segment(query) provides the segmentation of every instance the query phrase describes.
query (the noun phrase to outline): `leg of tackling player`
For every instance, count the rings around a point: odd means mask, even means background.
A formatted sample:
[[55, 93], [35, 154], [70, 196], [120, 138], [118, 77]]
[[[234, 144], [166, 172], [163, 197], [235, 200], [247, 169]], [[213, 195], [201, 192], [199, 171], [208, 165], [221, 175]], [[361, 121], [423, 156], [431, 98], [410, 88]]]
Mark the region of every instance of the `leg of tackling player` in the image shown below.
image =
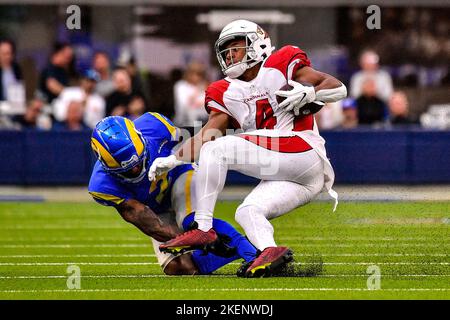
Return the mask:
[[[255, 259], [257, 249], [230, 224], [222, 220], [214, 218], [213, 222], [213, 226], [219, 236], [220, 240], [207, 249], [213, 252], [206, 252], [202, 250], [196, 250], [190, 253], [177, 256], [170, 254], [161, 252], [158, 248], [160, 244], [154, 240], [154, 247], [161, 265], [165, 273], [170, 275], [193, 274], [210, 274], [221, 267], [237, 259], [242, 258], [247, 264]], [[176, 220], [179, 227], [185, 230], [191, 228], [194, 221], [194, 211], [197, 205], [196, 194], [196, 184], [197, 176], [194, 171], [189, 171], [178, 177], [174, 184], [171, 197], [172, 206], [176, 214]], [[176, 249], [172, 252], [176, 253]]]

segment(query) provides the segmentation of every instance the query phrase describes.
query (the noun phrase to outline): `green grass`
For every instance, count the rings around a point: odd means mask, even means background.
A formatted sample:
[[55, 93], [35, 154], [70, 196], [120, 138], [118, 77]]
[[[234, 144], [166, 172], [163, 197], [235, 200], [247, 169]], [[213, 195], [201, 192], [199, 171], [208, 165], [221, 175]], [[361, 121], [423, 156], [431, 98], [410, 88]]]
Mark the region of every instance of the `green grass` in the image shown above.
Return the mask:
[[[125, 223], [113, 209], [91, 204], [39, 203], [0, 203], [0, 299], [450, 299], [450, 202], [360, 203], [341, 203], [336, 213], [332, 213], [330, 203], [312, 203], [273, 221], [277, 243], [293, 248], [301, 274], [308, 276], [253, 279], [242, 279], [234, 276], [240, 261], [224, 267], [211, 276], [168, 277], [163, 275], [154, 255], [149, 239], [132, 226]], [[69, 290], [66, 285], [68, 265], [77, 264], [81, 270], [81, 290]], [[367, 267], [375, 264], [381, 269], [381, 290], [367, 290]], [[233, 215], [238, 203], [223, 202], [218, 204], [216, 215], [235, 224]]]

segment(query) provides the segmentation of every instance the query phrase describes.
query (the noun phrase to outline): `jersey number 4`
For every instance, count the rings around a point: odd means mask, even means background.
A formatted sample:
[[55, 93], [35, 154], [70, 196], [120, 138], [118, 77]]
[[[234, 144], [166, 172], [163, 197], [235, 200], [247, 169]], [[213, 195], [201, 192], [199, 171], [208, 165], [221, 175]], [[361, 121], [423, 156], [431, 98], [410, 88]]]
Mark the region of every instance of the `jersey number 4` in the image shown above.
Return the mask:
[[271, 105], [270, 104], [268, 99], [262, 99], [257, 101], [256, 102], [256, 128], [259, 129], [273, 129], [274, 127], [277, 123], [277, 119], [274, 115], [274, 113]]

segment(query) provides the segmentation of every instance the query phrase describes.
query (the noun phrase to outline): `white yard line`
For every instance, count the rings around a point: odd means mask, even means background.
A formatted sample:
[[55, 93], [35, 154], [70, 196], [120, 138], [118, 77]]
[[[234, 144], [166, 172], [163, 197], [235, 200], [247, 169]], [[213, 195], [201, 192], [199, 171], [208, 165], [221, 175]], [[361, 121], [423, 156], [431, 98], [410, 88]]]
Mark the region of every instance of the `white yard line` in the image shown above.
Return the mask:
[[[80, 248], [87, 247], [91, 248], [94, 247], [98, 248], [105, 247], [150, 247], [152, 243], [146, 243], [129, 243], [125, 244], [119, 243], [85, 244], [71, 244], [67, 243], [63, 244], [0, 244], [0, 248]], [[428, 243], [402, 243], [395, 242], [391, 243], [388, 243], [381, 245], [378, 243], [361, 243], [353, 244], [331, 243], [323, 244], [301, 243], [301, 247], [320, 247], [324, 248], [328, 247], [337, 248], [335, 247], [343, 248], [352, 247], [350, 248], [359, 247], [423, 247], [436, 248], [440, 247], [445, 246], [444, 244]], [[302, 242], [298, 239], [298, 243]]]
[[0, 226], [0, 230], [41, 230], [39, 229], [48, 230], [60, 230], [58, 229], [64, 230], [68, 229], [72, 230], [95, 229], [129, 229], [128, 225], [106, 225], [84, 225], [80, 226], [68, 225], [41, 225], [37, 226], [31, 225], [24, 225], [4, 226]]
[[[383, 241], [414, 242], [419, 241], [446, 242], [450, 242], [450, 238], [437, 239], [433, 237], [400, 237], [396, 238], [392, 237], [339, 237], [303, 237], [281, 236], [276, 239], [280, 241], [285, 240], [308, 241], [366, 241], [370, 242], [375, 241]], [[89, 241], [94, 241], [98, 242], [105, 241], [115, 241], [119, 242], [122, 241], [149, 242], [150, 239], [139, 237], [122, 237], [124, 238], [116, 237], [62, 237], [54, 236], [52, 237], [31, 237], [27, 238], [13, 237], [6, 237], [4, 238], [0, 237], [0, 242], [27, 242], [32, 241], [45, 242], [80, 241], [78, 242]]]
[[151, 248], [151, 244], [150, 242], [147, 244], [141, 244], [137, 243], [123, 244], [118, 243], [114, 244], [27, 244], [0, 245], [0, 248], [106, 248], [110, 247], [115, 248], [127, 247], [132, 248], [144, 247]]
[[96, 258], [118, 258], [125, 257], [123, 258], [132, 257], [156, 257], [156, 255], [154, 254], [79, 254], [67, 255], [69, 254], [62, 255], [54, 254], [56, 255], [43, 254], [41, 255], [0, 255], [0, 259], [3, 258], [91, 258], [89, 257]]
[[[41, 263], [37, 262], [32, 262], [16, 263], [12, 262], [0, 263], [0, 266], [50, 266], [73, 265], [87, 265], [110, 266], [118, 266], [125, 265], [123, 266], [140, 265], [159, 265], [159, 262], [82, 262], [73, 261], [69, 262], [45, 262]], [[294, 262], [294, 264], [303, 265], [368, 265], [450, 265], [450, 262], [322, 262]], [[240, 265], [240, 263], [229, 263], [232, 265]]]
[[[103, 279], [106, 278], [174, 278], [174, 276], [161, 275], [81, 275], [81, 278]], [[19, 276], [0, 276], [0, 279], [67, 279], [68, 275], [43, 275], [35, 276], [21, 275]], [[450, 277], [450, 274], [396, 274], [383, 274], [382, 277]], [[362, 277], [366, 278], [369, 276], [366, 274], [331, 274], [327, 275], [304, 276], [310, 278], [322, 278], [357, 277]], [[236, 275], [203, 275], [199, 278], [207, 277], [205, 278], [236, 278]], [[189, 276], [175, 276], [175, 277], [186, 277], [193, 278], [190, 274]]]
[[[39, 254], [35, 255], [31, 254], [17, 255], [0, 255], [0, 259], [5, 258], [92, 258], [117, 258], [140, 257], [156, 257], [156, 254], [147, 254], [75, 254], [71, 255], [67, 254]], [[449, 254], [439, 253], [432, 253], [428, 254], [416, 253], [412, 254], [404, 253], [335, 253], [318, 253], [316, 254], [313, 253], [309, 254], [294, 254], [295, 256], [302, 257], [302, 256], [309, 257], [323, 257], [327, 256], [346, 257], [449, 257]]]
[[105, 242], [109, 241], [109, 242], [113, 241], [122, 242], [120, 241], [127, 242], [127, 241], [134, 242], [151, 242], [150, 238], [144, 239], [146, 238], [128, 237], [121, 238], [119, 237], [100, 237], [96, 238], [82, 237], [83, 236], [77, 237], [63, 237], [53, 236], [51, 237], [47, 237], [37, 238], [33, 237], [25, 238], [12, 238], [14, 237], [2, 238], [0, 236], [0, 242], [62, 242], [66, 241], [83, 242], [93, 241], [94, 242]]
[[[0, 230], [68, 230], [101, 229], [129, 229], [129, 226], [125, 225], [83, 225], [79, 226], [73, 225], [41, 225], [37, 226], [31, 225], [16, 225], [12, 226], [0, 226]], [[423, 224], [419, 223], [415, 224], [410, 224], [406, 223], [393, 225], [388, 223], [383, 223], [345, 224], [339, 227], [346, 228], [357, 229], [366, 228], [381, 227], [388, 224], [390, 228], [423, 228], [439, 226], [448, 226], [448, 219], [443, 219], [431, 224]], [[298, 229], [307, 229], [328, 228], [332, 228], [329, 226], [305, 225], [290, 224], [283, 227], [291, 229], [293, 228]]]
[[73, 261], [71, 262], [48, 262], [38, 263], [34, 262], [26, 263], [0, 263], [0, 266], [58, 266], [77, 265], [81, 266], [82, 265], [105, 266], [119, 266], [124, 265], [122, 266], [143, 265], [141, 266], [148, 265], [159, 265], [159, 262], [77, 262]]
[[107, 288], [103, 289], [76, 289], [72, 290], [68, 289], [19, 290], [0, 290], [0, 293], [74, 293], [103, 292], [219, 292], [236, 292], [243, 291], [241, 292], [287, 291], [366, 291], [370, 292], [397, 291], [403, 291], [407, 292], [414, 291], [450, 291], [450, 288], [391, 288], [375, 290], [372, 290], [364, 288], [194, 288], [190, 289], [186, 288], [176, 288], [168, 289], [164, 288], [130, 289], [116, 289]]
[[437, 241], [441, 242], [450, 241], [450, 236], [449, 238], [437, 239], [434, 237], [397, 237], [399, 238], [391, 237], [344, 237], [346, 236], [338, 237], [299, 237], [285, 236], [281, 236], [276, 239], [281, 240], [287, 240], [310, 241], [398, 241], [402, 242], [417, 241]]

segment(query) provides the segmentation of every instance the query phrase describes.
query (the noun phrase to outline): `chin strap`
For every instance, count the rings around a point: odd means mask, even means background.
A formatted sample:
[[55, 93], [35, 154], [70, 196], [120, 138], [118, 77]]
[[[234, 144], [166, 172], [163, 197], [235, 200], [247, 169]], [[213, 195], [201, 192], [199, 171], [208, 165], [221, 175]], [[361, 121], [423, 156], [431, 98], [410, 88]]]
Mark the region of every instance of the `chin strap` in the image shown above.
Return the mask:
[[346, 97], [347, 95], [347, 90], [345, 85], [341, 83], [341, 86], [336, 88], [330, 89], [322, 89], [316, 92], [316, 100], [322, 101], [325, 102], [335, 102], [340, 100]]

